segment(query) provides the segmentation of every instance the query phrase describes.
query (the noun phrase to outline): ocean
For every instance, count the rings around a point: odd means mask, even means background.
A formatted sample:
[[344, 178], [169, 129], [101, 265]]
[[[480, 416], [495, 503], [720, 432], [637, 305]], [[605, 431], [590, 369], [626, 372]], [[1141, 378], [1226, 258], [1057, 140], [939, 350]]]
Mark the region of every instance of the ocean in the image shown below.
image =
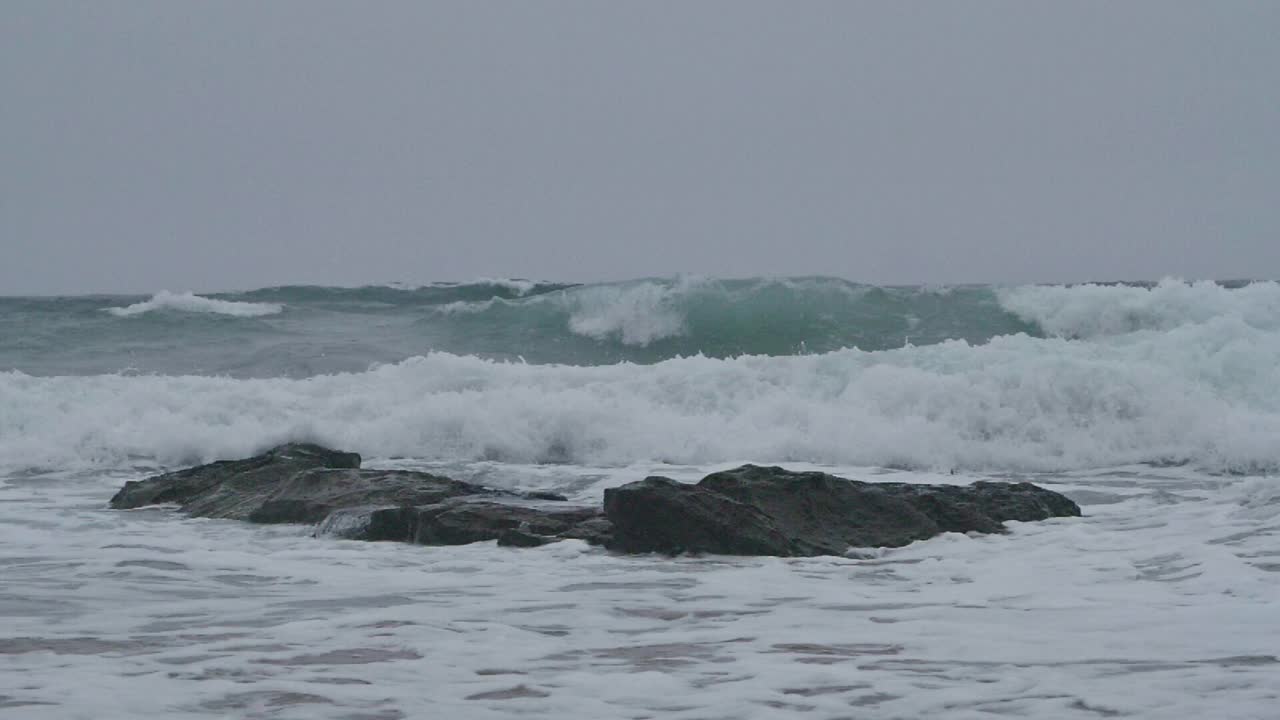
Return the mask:
[[[142, 296], [0, 297], [0, 717], [29, 718], [731, 718], [1274, 718], [1280, 702], [1280, 283], [1153, 282], [1042, 286], [875, 287], [827, 277], [726, 279], [684, 276], [589, 285], [505, 280], [344, 288], [296, 286], [207, 294], [164, 292]], [[897, 549], [857, 549], [840, 558], [623, 557], [570, 540], [538, 548], [423, 547], [311, 537], [311, 528], [186, 518], [165, 507], [111, 512], [105, 502], [125, 481], [196, 463], [242, 457], [292, 439], [361, 452], [368, 467], [419, 468], [497, 487], [558, 492], [595, 503], [607, 488], [656, 474], [688, 481], [747, 461], [821, 470], [856, 479], [929, 483], [1027, 479], [1079, 502], [1085, 517], [1012, 524], [1006, 536], [944, 535]]]

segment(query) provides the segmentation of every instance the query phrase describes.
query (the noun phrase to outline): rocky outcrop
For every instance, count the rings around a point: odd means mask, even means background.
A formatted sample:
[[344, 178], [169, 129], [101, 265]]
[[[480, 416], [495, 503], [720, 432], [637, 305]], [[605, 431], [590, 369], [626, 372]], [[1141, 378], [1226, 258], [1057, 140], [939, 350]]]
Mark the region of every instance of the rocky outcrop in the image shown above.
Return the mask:
[[495, 497], [488, 499], [461, 497], [430, 505], [408, 506], [359, 507], [340, 510], [329, 515], [318, 527], [317, 534], [372, 541], [392, 540], [427, 545], [455, 545], [494, 539], [503, 545], [533, 546], [560, 539], [575, 538], [602, 543], [607, 534], [608, 524], [599, 522], [603, 515], [599, 508], [568, 505], [561, 502], [525, 498]]
[[817, 472], [791, 472], [782, 468], [748, 465], [707, 476], [695, 486], [656, 476], [605, 491], [604, 508], [612, 527], [607, 547], [622, 552], [701, 553], [794, 556], [842, 554], [852, 547], [895, 547], [946, 532], [1003, 533], [1005, 520], [1027, 521], [1080, 515], [1079, 506], [1064, 496], [1028, 483], [978, 482], [968, 486], [859, 482]]
[[523, 494], [489, 488], [423, 472], [360, 469], [360, 455], [333, 451], [317, 445], [296, 443], [280, 446], [246, 460], [217, 462], [129, 483], [109, 501], [112, 508], [125, 509], [157, 504], [176, 504], [187, 514], [200, 517], [239, 519], [257, 523], [319, 523], [318, 531], [352, 539], [405, 541], [437, 545], [459, 544], [496, 539], [513, 530], [548, 540], [571, 536], [602, 540], [597, 526], [586, 522], [602, 517], [599, 508], [568, 505], [562, 496], [546, 493]]
[[173, 503], [192, 516], [237, 519], [260, 523], [316, 523], [318, 534], [351, 539], [448, 546], [495, 539], [502, 545], [527, 547], [567, 538], [581, 539], [625, 553], [701, 553], [792, 556], [842, 554], [852, 547], [900, 546], [945, 532], [1002, 533], [1005, 520], [1028, 521], [1081, 514], [1074, 501], [1029, 483], [978, 482], [967, 486], [859, 482], [817, 472], [793, 472], [780, 468], [749, 465], [707, 476], [695, 486], [656, 476], [605, 491], [603, 509], [571, 504], [551, 493], [518, 493], [479, 486], [424, 472], [361, 469], [359, 455], [295, 442], [244, 460], [218, 462], [128, 483], [110, 502], [113, 509]]

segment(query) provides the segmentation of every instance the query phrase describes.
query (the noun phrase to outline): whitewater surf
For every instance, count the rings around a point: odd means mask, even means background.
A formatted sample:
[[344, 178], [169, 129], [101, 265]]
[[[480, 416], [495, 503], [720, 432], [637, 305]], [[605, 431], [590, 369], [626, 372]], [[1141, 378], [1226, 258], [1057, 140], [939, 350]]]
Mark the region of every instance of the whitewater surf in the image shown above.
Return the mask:
[[[0, 298], [0, 708], [31, 718], [96, 717], [103, 696], [119, 697], [121, 717], [393, 718], [422, 716], [731, 717], [988, 717], [992, 713], [1051, 718], [1212, 716], [1225, 703], [1240, 717], [1267, 717], [1279, 700], [1280, 599], [1280, 284], [1188, 282], [1062, 286], [875, 287], [832, 278], [724, 279], [684, 276], [592, 285], [506, 280], [349, 288], [291, 286], [225, 293]], [[497, 488], [553, 492], [597, 504], [605, 490], [655, 473], [686, 481], [748, 461], [872, 480], [966, 484], [980, 479], [1029, 480], [1072, 497], [1085, 518], [1012, 526], [1009, 536], [946, 535], [902, 548], [824, 558], [618, 557], [573, 540], [518, 552], [488, 544], [434, 549], [308, 537], [308, 528], [183, 518], [162, 507], [112, 513], [104, 504], [122, 482], [183, 465], [240, 457], [295, 439], [361, 452], [370, 468], [423, 469]], [[143, 678], [148, 694], [125, 692]]]

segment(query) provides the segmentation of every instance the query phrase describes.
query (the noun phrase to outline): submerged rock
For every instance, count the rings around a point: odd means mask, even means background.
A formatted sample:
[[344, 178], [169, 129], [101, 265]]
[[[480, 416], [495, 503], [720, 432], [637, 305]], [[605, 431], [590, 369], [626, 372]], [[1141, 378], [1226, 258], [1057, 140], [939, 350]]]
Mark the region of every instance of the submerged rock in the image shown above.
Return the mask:
[[260, 523], [317, 523], [316, 534], [370, 541], [398, 541], [429, 545], [454, 545], [494, 539], [506, 546], [531, 547], [566, 538], [580, 539], [621, 552], [701, 553], [792, 556], [842, 554], [852, 547], [900, 546], [945, 532], [1002, 533], [1005, 520], [1026, 521], [1081, 514], [1077, 505], [1060, 494], [1029, 484], [979, 482], [969, 486], [857, 482], [818, 472], [793, 472], [777, 467], [746, 466], [709, 475], [694, 486], [655, 476], [605, 491], [604, 508], [571, 505], [553, 492], [517, 493], [467, 483], [424, 472], [360, 469], [360, 455], [334, 451], [317, 445], [293, 443], [244, 460], [218, 462], [127, 483], [109, 502], [118, 509], [173, 503], [192, 516], [237, 519]]
[[172, 502], [192, 516], [236, 519], [259, 523], [319, 523], [318, 532], [355, 539], [403, 541], [439, 546], [497, 539], [511, 529], [548, 537], [596, 537], [601, 533], [590, 528], [575, 532], [575, 524], [601, 517], [600, 509], [566, 505], [562, 496], [543, 492], [524, 494], [484, 487], [424, 472], [360, 469], [360, 455], [333, 451], [314, 444], [286, 444], [245, 460], [217, 462], [129, 483], [109, 501], [112, 508], [125, 509]]
[[1064, 496], [1028, 483], [978, 482], [968, 486], [857, 482], [818, 472], [791, 472], [780, 467], [745, 466], [709, 475], [694, 486], [654, 476], [605, 491], [604, 508], [612, 527], [608, 548], [624, 552], [701, 552], [721, 554], [799, 556], [842, 554], [852, 547], [897, 547], [945, 532], [1002, 533], [1004, 520], [1026, 521], [1080, 515], [1079, 506]]

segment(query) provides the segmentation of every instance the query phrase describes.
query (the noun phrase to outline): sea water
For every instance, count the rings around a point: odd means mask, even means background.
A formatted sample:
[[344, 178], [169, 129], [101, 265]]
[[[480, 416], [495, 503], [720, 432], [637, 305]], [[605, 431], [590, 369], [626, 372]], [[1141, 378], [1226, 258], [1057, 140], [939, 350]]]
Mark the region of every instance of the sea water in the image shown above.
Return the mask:
[[[582, 286], [515, 281], [352, 288], [288, 287], [210, 295], [166, 291], [145, 297], [0, 298], [0, 717], [31, 718], [921, 718], [1275, 717], [1280, 701], [1280, 337], [1280, 285], [1270, 282], [887, 289], [824, 278], [726, 280], [684, 277]], [[572, 540], [537, 548], [425, 547], [312, 538], [310, 528], [186, 518], [165, 507], [111, 512], [105, 502], [123, 482], [196, 462], [241, 457], [286, 440], [312, 440], [364, 454], [367, 466], [423, 469], [502, 488], [553, 490], [595, 504], [607, 488], [657, 473], [685, 481], [749, 460], [870, 480], [967, 483], [977, 479], [1028, 480], [1073, 497], [1086, 517], [1012, 524], [1006, 536], [945, 535], [898, 549], [855, 549], [842, 558], [620, 557]]]

